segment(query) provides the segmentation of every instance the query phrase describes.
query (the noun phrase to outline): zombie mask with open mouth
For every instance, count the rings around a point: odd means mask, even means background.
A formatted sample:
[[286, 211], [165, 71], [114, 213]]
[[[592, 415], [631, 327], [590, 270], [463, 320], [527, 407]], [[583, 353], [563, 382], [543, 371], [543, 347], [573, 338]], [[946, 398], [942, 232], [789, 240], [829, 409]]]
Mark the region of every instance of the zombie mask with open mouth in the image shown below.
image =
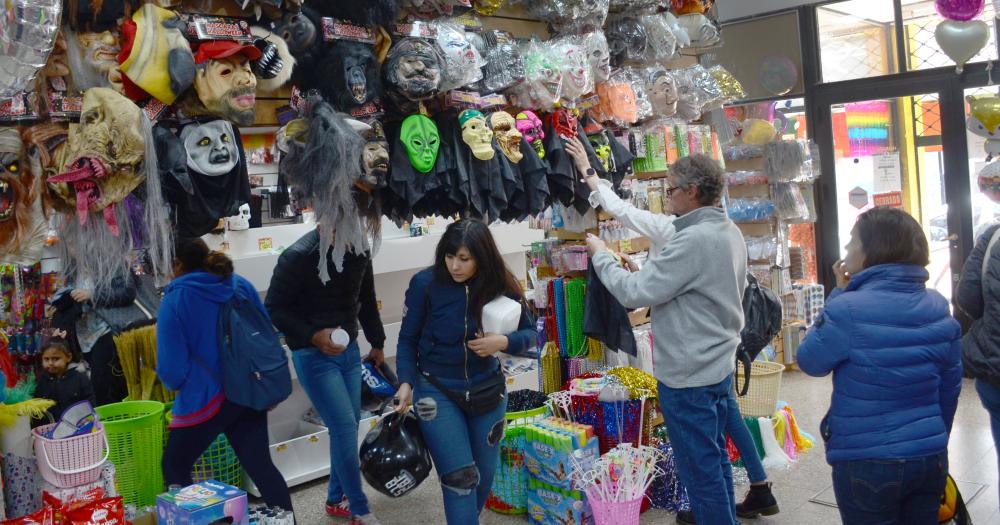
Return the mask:
[[516, 121], [514, 117], [505, 111], [497, 111], [490, 115], [490, 123], [499, 146], [504, 155], [513, 163], [518, 163], [523, 159], [523, 155], [520, 149], [522, 134], [516, 127]]
[[48, 183], [64, 208], [75, 211], [81, 224], [85, 224], [89, 213], [102, 213], [109, 228], [116, 236], [119, 230], [115, 217], [114, 206], [124, 200], [144, 179], [141, 169], [144, 157], [145, 141], [142, 132], [142, 114], [140, 109], [125, 97], [108, 88], [92, 88], [85, 93], [80, 126], [70, 135], [66, 158], [68, 162], [61, 173], [48, 179]]
[[18, 237], [18, 231], [24, 228], [30, 202], [33, 177], [24, 167], [23, 158], [23, 146], [21, 138], [16, 128], [1, 128], [0, 133], [0, 246], [4, 247], [6, 253], [10, 245], [17, 242]]
[[516, 118], [516, 126], [527, 142], [533, 146], [540, 158], [544, 158], [545, 154], [543, 141], [545, 137], [545, 133], [541, 121], [534, 112], [527, 110], [518, 114]]

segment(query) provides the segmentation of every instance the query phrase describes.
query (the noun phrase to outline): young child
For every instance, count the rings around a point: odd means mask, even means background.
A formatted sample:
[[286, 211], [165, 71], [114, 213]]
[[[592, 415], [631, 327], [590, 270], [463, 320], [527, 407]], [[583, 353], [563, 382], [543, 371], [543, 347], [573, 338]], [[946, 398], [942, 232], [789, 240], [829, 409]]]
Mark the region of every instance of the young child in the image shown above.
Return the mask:
[[[95, 394], [90, 380], [88, 376], [69, 366], [72, 360], [72, 353], [67, 342], [60, 338], [52, 338], [45, 347], [42, 354], [42, 370], [38, 375], [38, 379], [35, 397], [53, 400], [57, 403], [49, 411], [55, 421], [59, 421], [64, 411], [75, 403], [86, 400], [96, 406]], [[34, 427], [48, 422], [44, 420], [35, 420]]]

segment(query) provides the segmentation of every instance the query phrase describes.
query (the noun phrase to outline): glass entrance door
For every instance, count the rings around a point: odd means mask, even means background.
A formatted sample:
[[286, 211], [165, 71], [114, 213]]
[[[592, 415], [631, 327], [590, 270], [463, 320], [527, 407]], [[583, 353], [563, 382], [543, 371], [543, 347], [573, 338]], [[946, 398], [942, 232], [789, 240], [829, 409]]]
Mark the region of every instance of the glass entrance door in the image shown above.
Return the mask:
[[921, 224], [930, 243], [931, 253], [928, 287], [936, 289], [950, 300], [955, 276], [962, 263], [952, 264], [953, 243], [957, 237], [950, 232], [958, 230], [957, 225], [949, 223], [949, 203], [968, 203], [971, 195], [948, 195], [946, 191], [945, 154], [942, 129], [942, 106], [938, 92], [911, 96], [876, 99], [830, 105], [830, 123], [832, 127], [838, 237], [842, 256], [853, 225], [860, 214], [876, 206], [890, 206], [905, 210]]

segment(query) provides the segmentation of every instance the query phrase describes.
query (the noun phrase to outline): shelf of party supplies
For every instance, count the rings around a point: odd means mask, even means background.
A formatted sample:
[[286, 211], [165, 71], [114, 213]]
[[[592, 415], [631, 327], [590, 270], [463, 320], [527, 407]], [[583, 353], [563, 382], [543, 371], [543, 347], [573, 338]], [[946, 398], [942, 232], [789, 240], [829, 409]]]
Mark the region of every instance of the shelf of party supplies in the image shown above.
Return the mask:
[[704, 47], [686, 47], [679, 50], [681, 56], [692, 57], [698, 57], [706, 54], [720, 51], [724, 46], [720, 43]]
[[663, 179], [667, 177], [669, 173], [668, 171], [656, 171], [652, 172], [637, 172], [633, 174], [633, 178], [637, 180], [648, 180]]

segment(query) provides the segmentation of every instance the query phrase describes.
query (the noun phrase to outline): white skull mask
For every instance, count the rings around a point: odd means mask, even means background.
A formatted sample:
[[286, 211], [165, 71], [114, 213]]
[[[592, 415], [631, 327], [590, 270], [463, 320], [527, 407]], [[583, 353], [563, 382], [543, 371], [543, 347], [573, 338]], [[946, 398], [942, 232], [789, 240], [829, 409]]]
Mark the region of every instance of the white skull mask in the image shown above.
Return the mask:
[[248, 230], [250, 227], [251, 210], [249, 204], [242, 204], [239, 209], [239, 215], [227, 218], [228, 226], [229, 230], [238, 231]]
[[487, 125], [484, 115], [480, 112], [475, 110], [466, 110], [459, 117], [459, 121], [462, 128], [462, 136], [463, 140], [471, 149], [474, 157], [480, 160], [490, 160], [494, 157], [495, 152], [492, 146], [493, 132], [491, 128]]
[[231, 124], [224, 120], [217, 120], [202, 124], [191, 124], [181, 130], [181, 136], [186, 151], [188, 167], [195, 172], [209, 176], [222, 176], [232, 171], [240, 160], [240, 154], [235, 141], [235, 136]]

